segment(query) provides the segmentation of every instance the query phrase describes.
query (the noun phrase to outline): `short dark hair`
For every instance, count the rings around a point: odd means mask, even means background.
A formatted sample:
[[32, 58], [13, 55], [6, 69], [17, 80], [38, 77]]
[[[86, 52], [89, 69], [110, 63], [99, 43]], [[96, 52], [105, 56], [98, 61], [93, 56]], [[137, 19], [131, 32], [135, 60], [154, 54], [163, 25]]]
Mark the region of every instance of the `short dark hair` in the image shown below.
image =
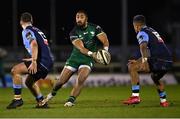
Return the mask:
[[33, 23], [33, 19], [31, 14], [27, 12], [23, 13], [21, 15], [21, 21], [25, 22], [29, 22]]
[[139, 23], [146, 24], [146, 20], [145, 16], [141, 15], [137, 15], [133, 17], [133, 23], [136, 23], [134, 22]]
[[88, 16], [87, 12], [83, 9], [81, 9], [77, 11], [77, 13], [81, 13], [85, 14], [86, 17], [88, 17]]

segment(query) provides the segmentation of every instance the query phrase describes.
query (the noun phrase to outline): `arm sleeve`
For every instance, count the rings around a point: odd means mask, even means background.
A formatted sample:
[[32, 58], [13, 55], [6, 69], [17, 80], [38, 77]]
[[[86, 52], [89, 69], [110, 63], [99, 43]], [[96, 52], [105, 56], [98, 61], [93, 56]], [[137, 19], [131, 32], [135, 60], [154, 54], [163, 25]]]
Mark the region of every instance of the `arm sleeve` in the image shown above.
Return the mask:
[[137, 37], [139, 44], [144, 43], [142, 42], [147, 42], [148, 44], [149, 38], [149, 37], [147, 33], [143, 31], [140, 31], [137, 36]]
[[24, 34], [25, 38], [29, 41], [29, 44], [31, 44], [32, 40], [36, 40], [36, 38], [34, 32], [28, 29], [26, 30], [25, 30]]
[[74, 28], [69, 34], [71, 42], [77, 39], [79, 39], [79, 37]]
[[104, 33], [103, 29], [99, 26], [97, 24], [96, 29], [95, 35], [97, 36], [101, 34], [102, 33]]

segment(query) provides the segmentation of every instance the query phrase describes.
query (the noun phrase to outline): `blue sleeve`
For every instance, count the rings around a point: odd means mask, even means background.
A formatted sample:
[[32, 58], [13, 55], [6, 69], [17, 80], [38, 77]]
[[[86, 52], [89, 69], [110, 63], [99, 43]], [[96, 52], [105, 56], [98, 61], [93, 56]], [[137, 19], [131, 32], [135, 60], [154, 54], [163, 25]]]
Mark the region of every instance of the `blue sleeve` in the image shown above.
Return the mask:
[[137, 38], [139, 43], [140, 44], [144, 42], [148, 42], [149, 41], [149, 37], [147, 33], [143, 31], [141, 31], [137, 34]]
[[26, 40], [29, 41], [29, 45], [30, 44], [32, 40], [36, 40], [36, 38], [34, 32], [29, 29], [25, 29], [27, 30], [24, 30], [23, 35]]
[[103, 33], [103, 29], [99, 26], [96, 26], [96, 30], [95, 34], [96, 36], [102, 33]]

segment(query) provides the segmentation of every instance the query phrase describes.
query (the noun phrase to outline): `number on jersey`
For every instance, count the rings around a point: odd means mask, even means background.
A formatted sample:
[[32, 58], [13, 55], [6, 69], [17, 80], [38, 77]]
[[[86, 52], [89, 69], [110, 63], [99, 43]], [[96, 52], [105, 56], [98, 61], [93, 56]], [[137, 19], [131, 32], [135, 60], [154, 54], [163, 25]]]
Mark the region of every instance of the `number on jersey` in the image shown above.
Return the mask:
[[157, 38], [159, 42], [164, 42], [162, 38], [161, 37], [158, 32], [152, 32]]
[[45, 44], [48, 45], [48, 41], [46, 37], [43, 32], [38, 32], [41, 36], [43, 39]]

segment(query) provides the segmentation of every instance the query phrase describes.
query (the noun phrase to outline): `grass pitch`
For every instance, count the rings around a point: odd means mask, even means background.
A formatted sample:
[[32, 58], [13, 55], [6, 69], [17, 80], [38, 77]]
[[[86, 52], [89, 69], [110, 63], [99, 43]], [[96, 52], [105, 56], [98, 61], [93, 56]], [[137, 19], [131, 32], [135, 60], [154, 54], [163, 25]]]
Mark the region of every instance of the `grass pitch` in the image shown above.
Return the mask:
[[[159, 118], [159, 117], [163, 118], [172, 117], [170, 118], [180, 117], [180, 85], [173, 85], [171, 86], [166, 86], [166, 91], [168, 95], [168, 99], [170, 103], [170, 107], [165, 108], [159, 107], [159, 98], [157, 94], [156, 90], [154, 86], [141, 86], [141, 96], [142, 102], [139, 104], [134, 106], [132, 105], [122, 105], [121, 101], [129, 97], [131, 93], [130, 86], [110, 87], [86, 88], [84, 88], [81, 94], [78, 98], [74, 107], [68, 108], [63, 106], [70, 93], [71, 88], [64, 88], [60, 90], [55, 98], [49, 102], [50, 109], [38, 109], [34, 108], [36, 103], [33, 97], [28, 89], [22, 89], [23, 94], [22, 95], [24, 102], [23, 106], [16, 109], [8, 110], [5, 107], [9, 104], [13, 97], [13, 90], [10, 88], [4, 89], [0, 88], [0, 117], [16, 118], [33, 118], [31, 117], [42, 118], [60, 117], [64, 118], [66, 117], [70, 118], [75, 117], [80, 117], [84, 118], [86, 117], [90, 118], [99, 117], [104, 118], [108, 117], [117, 118], [123, 117], [121, 118], [129, 117], [127, 118], [136, 117], [150, 118], [149, 117]], [[43, 94], [47, 94], [51, 89], [43, 89]]]

